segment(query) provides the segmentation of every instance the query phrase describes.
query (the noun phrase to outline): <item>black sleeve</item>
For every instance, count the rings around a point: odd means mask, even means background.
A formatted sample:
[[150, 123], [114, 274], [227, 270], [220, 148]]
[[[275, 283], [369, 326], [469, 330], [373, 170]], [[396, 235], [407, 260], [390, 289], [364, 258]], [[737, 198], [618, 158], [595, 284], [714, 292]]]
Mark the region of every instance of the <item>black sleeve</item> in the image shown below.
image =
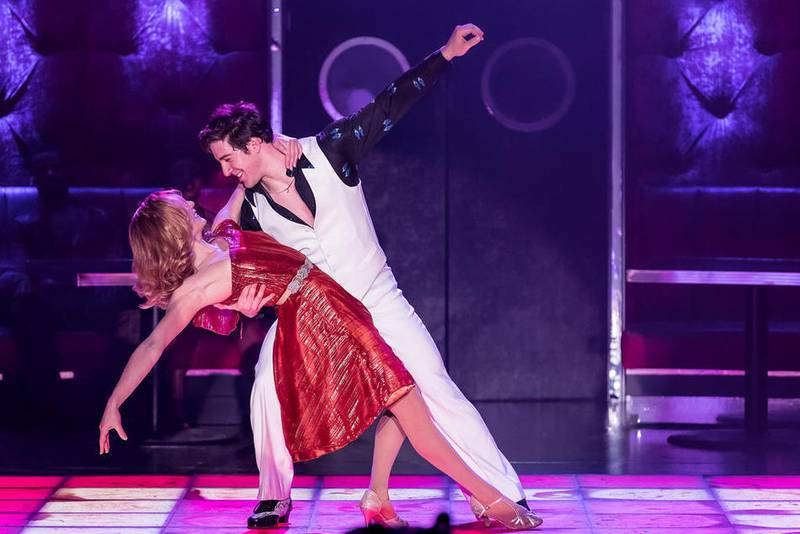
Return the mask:
[[421, 63], [402, 74], [398, 79], [391, 83], [366, 106], [352, 115], [333, 122], [316, 136], [319, 146], [341, 179], [349, 185], [356, 185], [358, 181], [357, 165], [370, 150], [383, 138], [411, 107], [428, 94], [445, 71], [449, 63], [438, 51], [429, 56]]

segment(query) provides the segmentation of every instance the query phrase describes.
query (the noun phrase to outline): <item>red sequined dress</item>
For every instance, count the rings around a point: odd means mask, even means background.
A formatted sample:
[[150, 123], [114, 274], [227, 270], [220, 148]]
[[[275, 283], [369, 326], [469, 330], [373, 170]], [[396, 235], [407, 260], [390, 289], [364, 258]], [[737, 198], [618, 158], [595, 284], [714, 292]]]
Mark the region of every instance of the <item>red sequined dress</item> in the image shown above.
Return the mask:
[[[291, 284], [293, 292], [286, 302], [276, 308], [278, 321], [273, 354], [276, 390], [280, 401], [282, 421], [286, 443], [294, 461], [310, 460], [345, 446], [365, 431], [387, 406], [399, 399], [414, 387], [413, 379], [374, 327], [369, 310], [328, 275], [310, 263], [302, 253], [281, 244], [263, 232], [242, 231], [234, 221], [226, 220], [217, 227], [212, 238], [223, 238], [229, 245], [232, 276], [232, 295], [222, 304], [234, 304], [246, 286], [256, 283], [266, 285], [265, 294], [274, 293], [278, 299]], [[206, 307], [194, 319], [194, 325], [225, 335], [230, 334], [238, 325], [239, 313]]]

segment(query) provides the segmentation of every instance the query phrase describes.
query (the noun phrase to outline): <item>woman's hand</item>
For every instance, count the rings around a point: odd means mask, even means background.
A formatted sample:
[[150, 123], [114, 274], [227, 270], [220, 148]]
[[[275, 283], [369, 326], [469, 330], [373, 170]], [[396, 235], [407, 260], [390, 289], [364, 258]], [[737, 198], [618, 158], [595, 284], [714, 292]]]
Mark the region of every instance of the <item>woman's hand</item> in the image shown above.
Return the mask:
[[115, 405], [107, 404], [99, 426], [100, 433], [99, 442], [99, 451], [101, 455], [106, 454], [110, 452], [110, 444], [109, 435], [111, 429], [115, 430], [121, 439], [126, 440], [128, 439], [127, 435], [122, 426], [120, 411]]
[[[484, 40], [484, 33], [480, 28], [473, 24], [468, 23], [463, 25], [456, 26], [446, 44], [440, 50], [445, 59], [449, 61], [453, 58], [463, 56], [473, 47]], [[469, 40], [466, 39], [471, 36]]]
[[272, 142], [274, 147], [285, 156], [285, 166], [287, 170], [294, 169], [302, 154], [302, 147], [297, 139], [280, 134], [275, 134]]

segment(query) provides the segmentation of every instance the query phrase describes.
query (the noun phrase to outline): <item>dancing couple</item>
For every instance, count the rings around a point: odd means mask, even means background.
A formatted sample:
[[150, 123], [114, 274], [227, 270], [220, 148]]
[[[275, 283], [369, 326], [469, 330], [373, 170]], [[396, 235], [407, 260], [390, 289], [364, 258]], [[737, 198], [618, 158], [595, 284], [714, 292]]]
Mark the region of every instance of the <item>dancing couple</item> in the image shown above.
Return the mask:
[[216, 109], [199, 135], [201, 144], [220, 164], [225, 175], [239, 181], [231, 197], [214, 220], [211, 235], [203, 236], [204, 221], [177, 191], [160, 191], [147, 196], [133, 216], [129, 229], [137, 291], [145, 300], [144, 307], [164, 307], [167, 313], [147, 339], [134, 351], [107, 403], [100, 426], [100, 453], [110, 451], [110, 429], [126, 440], [119, 409], [178, 333], [190, 323], [225, 335], [235, 330], [240, 313], [252, 317], [265, 305], [275, 306], [278, 317], [263, 342], [251, 398], [251, 417], [259, 475], [259, 501], [247, 526], [266, 529], [287, 522], [292, 506], [290, 494], [294, 462], [313, 459], [349, 444], [377, 420], [370, 486], [360, 504], [366, 522], [399, 528], [407, 524], [393, 511], [388, 492], [390, 471], [405, 437], [422, 457], [456, 481], [465, 493], [476, 516], [488, 525], [495, 521], [511, 529], [533, 529], [542, 522], [528, 507], [518, 476], [497, 447], [481, 416], [449, 377], [431, 336], [399, 289], [374, 232], [358, 173], [358, 163], [410, 108], [429, 92], [454, 57], [462, 56], [483, 40], [483, 32], [473, 24], [458, 26], [443, 47], [396, 80], [359, 112], [333, 123], [313, 137], [296, 140], [277, 138], [253, 104], [226, 104]]

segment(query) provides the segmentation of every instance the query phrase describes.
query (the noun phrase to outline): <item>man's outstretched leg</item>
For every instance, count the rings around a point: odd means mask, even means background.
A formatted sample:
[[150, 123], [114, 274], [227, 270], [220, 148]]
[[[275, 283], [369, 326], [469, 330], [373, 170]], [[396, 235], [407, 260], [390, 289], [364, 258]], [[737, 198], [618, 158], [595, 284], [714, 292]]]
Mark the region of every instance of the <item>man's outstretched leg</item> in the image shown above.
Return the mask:
[[251, 421], [256, 459], [259, 472], [258, 504], [248, 519], [248, 528], [269, 528], [288, 521], [292, 505], [291, 498], [291, 486], [294, 472], [292, 458], [286, 446], [283, 432], [280, 406], [275, 387], [273, 368], [273, 348], [277, 322], [271, 326], [264, 340], [256, 367], [255, 378], [251, 395]]

